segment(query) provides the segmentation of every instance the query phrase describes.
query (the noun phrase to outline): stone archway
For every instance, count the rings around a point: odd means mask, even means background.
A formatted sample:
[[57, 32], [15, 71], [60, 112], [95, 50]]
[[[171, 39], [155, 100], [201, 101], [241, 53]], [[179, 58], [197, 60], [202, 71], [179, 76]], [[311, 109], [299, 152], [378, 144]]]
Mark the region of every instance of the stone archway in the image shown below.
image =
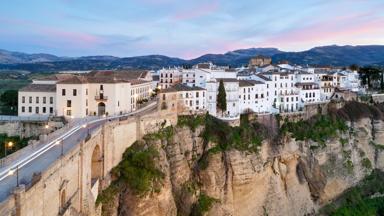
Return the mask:
[[61, 191], [60, 198], [60, 208], [63, 209], [66, 207], [66, 193], [65, 189]]
[[99, 146], [100, 145], [96, 145], [94, 149], [92, 154], [91, 169], [91, 181], [92, 185], [100, 178], [102, 177], [102, 157], [101, 150]]
[[102, 116], [103, 115], [106, 113], [106, 107], [105, 103], [101, 102], [99, 103], [98, 104], [98, 116]]

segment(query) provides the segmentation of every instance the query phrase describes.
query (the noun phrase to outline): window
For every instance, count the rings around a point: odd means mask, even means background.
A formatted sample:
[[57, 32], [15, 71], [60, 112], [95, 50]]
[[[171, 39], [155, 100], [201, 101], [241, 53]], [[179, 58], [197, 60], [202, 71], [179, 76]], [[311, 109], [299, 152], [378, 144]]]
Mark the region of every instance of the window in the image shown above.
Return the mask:
[[100, 90], [103, 90], [103, 85], [100, 85]]
[[25, 96], [22, 96], [22, 103], [25, 103]]
[[24, 113], [25, 111], [25, 107], [23, 105], [21, 111], [22, 112]]
[[38, 114], [39, 114], [39, 107], [35, 107], [35, 113]]
[[196, 92], [196, 97], [199, 97], [199, 92]]
[[49, 110], [50, 114], [54, 113], [53, 112], [53, 107], [50, 107]]
[[71, 110], [67, 110], [66, 113], [67, 116], [71, 116]]
[[88, 106], [88, 99], [86, 99], [86, 106]]
[[43, 107], [42, 110], [43, 113], [46, 113], [46, 107]]
[[62, 96], [65, 96], [66, 94], [66, 90], [64, 89], [62, 89]]
[[86, 89], [86, 95], [88, 95], [88, 89]]
[[46, 104], [46, 97], [43, 97], [43, 104]]
[[29, 97], [29, 103], [32, 103], [32, 97]]
[[39, 97], [36, 97], [36, 103], [39, 103]]
[[50, 104], [53, 104], [53, 97], [50, 97]]
[[77, 96], [77, 89], [73, 89], [73, 96]]
[[88, 108], [86, 108], [86, 115], [88, 115]]
[[28, 107], [28, 112], [31, 113], [32, 113], [32, 107]]
[[71, 107], [71, 100], [67, 100], [67, 107]]

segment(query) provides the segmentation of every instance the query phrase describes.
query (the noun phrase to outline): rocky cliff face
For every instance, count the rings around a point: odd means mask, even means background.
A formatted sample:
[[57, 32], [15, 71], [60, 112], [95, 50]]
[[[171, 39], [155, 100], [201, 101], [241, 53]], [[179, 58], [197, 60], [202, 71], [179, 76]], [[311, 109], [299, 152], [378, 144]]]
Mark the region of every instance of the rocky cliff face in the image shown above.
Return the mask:
[[[316, 213], [320, 207], [337, 197], [346, 189], [356, 184], [374, 168], [384, 170], [384, 151], [381, 146], [384, 142], [384, 122], [380, 120], [373, 120], [369, 118], [363, 118], [352, 123], [349, 122], [350, 130], [327, 142], [325, 148], [317, 147], [319, 144], [309, 141], [296, 141], [289, 137], [284, 137], [283, 141], [278, 144], [268, 140], [264, 140], [257, 154], [232, 149], [225, 151], [213, 151], [207, 154], [208, 149], [216, 145], [212, 142], [205, 143], [200, 135], [205, 126], [200, 126], [195, 130], [185, 127], [175, 127], [173, 136], [168, 139], [151, 141], [147, 144], [156, 146], [160, 154], [157, 163], [159, 167], [165, 175], [161, 192], [143, 196], [138, 196], [125, 192], [120, 193], [114, 214], [125, 215], [194, 215], [202, 214], [214, 215], [311, 215]], [[206, 199], [202, 199], [202, 195], [210, 197], [207, 209]]]

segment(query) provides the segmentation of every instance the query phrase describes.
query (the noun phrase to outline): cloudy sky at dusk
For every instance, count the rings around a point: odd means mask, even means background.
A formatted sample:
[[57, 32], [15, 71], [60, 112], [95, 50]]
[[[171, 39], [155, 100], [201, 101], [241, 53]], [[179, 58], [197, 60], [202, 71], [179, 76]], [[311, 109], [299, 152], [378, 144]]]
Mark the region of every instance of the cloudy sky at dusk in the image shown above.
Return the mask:
[[300, 51], [316, 46], [335, 44], [346, 45], [384, 44], [384, 0], [297, 0], [293, 1], [283, 0], [263, 1], [255, 0], [67, 0], [0, 0], [0, 49], [4, 49], [32, 53], [49, 53], [62, 56], [103, 55], [128, 56], [158, 54], [186, 58], [191, 58], [208, 53], [222, 53], [236, 49], [255, 47], [276, 47], [286, 51]]

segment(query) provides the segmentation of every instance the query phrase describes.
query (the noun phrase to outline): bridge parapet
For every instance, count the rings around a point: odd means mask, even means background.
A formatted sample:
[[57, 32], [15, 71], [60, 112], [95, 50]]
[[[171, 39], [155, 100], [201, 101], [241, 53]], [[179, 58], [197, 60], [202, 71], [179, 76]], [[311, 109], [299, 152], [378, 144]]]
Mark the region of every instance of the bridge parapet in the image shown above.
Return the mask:
[[99, 192], [107, 187], [111, 183], [110, 171], [114, 167], [121, 161], [123, 152], [137, 140], [147, 133], [155, 131], [162, 127], [177, 123], [177, 117], [175, 113], [167, 113], [155, 112], [144, 115], [124, 117], [109, 121], [90, 133], [91, 134], [82, 140], [64, 155], [59, 157], [44, 171], [33, 181], [29, 181], [28, 185], [17, 188], [14, 193], [5, 200], [0, 203], [0, 215], [16, 215], [20, 216], [29, 215], [74, 215], [78, 214], [87, 215], [100, 215], [100, 208], [95, 206], [95, 200]]

